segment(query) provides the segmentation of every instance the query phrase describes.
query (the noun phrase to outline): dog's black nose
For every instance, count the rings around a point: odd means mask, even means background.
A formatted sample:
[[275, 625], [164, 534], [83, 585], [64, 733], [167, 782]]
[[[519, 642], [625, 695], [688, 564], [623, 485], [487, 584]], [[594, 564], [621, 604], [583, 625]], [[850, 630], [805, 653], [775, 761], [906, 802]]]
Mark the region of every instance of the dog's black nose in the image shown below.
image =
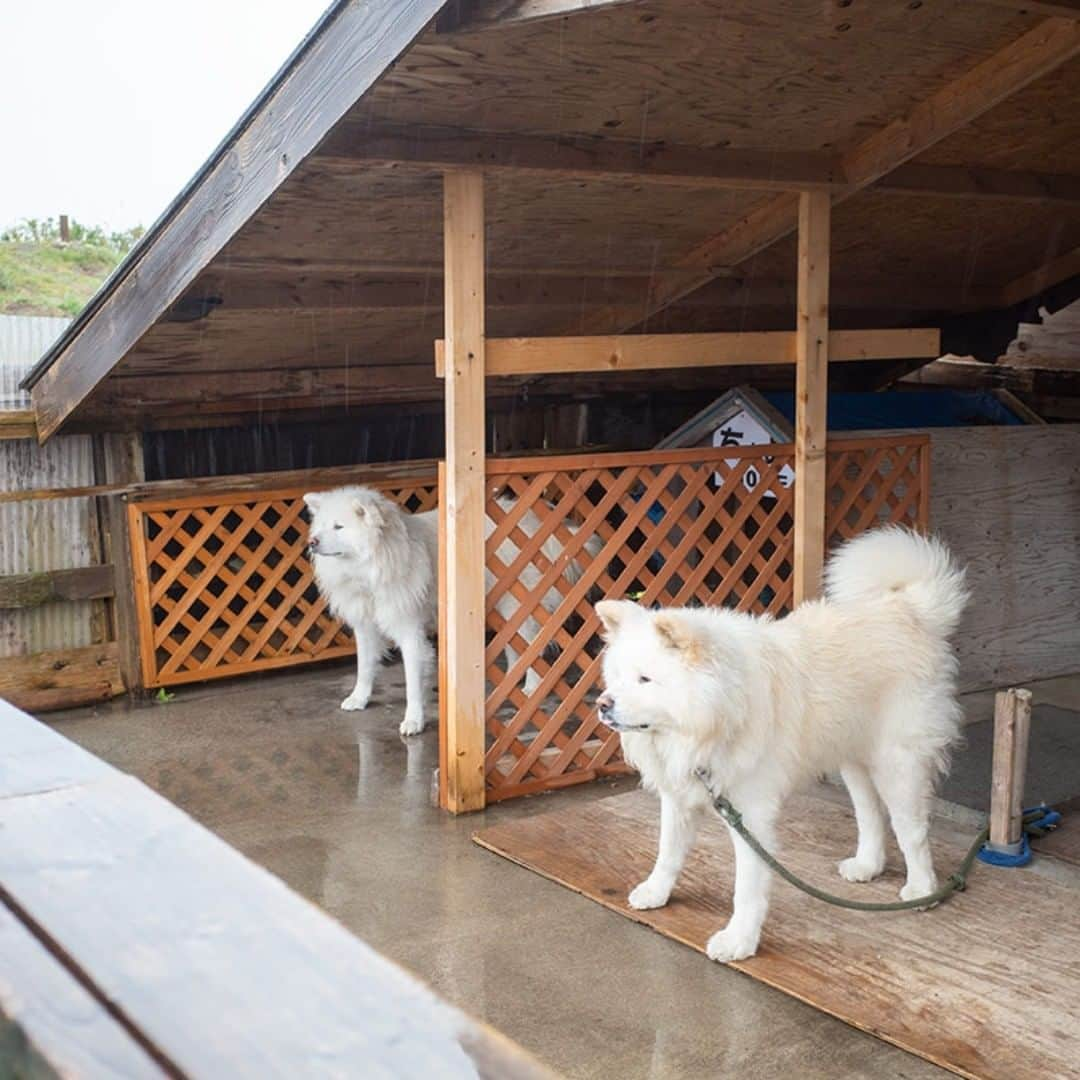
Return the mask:
[[319, 538], [316, 536], [311, 536], [308, 542], [308, 546], [311, 551], [317, 551], [319, 547]]
[[597, 700], [597, 707], [600, 714], [603, 715], [609, 713], [614, 706], [614, 698], [608, 693], [603, 693]]

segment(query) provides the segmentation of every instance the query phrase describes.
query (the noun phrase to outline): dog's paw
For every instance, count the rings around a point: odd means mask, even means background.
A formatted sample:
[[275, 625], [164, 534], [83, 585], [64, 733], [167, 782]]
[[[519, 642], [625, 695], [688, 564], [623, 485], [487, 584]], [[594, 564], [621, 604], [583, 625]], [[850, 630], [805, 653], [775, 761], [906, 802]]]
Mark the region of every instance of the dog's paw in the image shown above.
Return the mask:
[[706, 953], [709, 958], [720, 963], [742, 960], [753, 956], [757, 952], [759, 937], [758, 933], [750, 934], [728, 927], [712, 935], [706, 946]]
[[843, 879], [850, 882], [869, 882], [880, 876], [884, 868], [884, 861], [872, 861], [851, 857], [838, 862], [838, 872]]
[[[929, 895], [937, 890], [938, 886], [936, 879], [931, 879], [927, 881], [907, 882], [901, 889], [899, 895], [901, 901], [911, 901]], [[932, 903], [926, 905], [926, 909], [936, 905]]]
[[399, 730], [400, 734], [404, 736], [408, 736], [420, 734], [424, 729], [424, 720], [422, 716], [416, 717], [407, 715], [400, 725]]
[[360, 694], [355, 691], [342, 701], [340, 708], [346, 711], [360, 711], [366, 709], [370, 699], [370, 692], [366, 694]]
[[648, 910], [662, 907], [666, 905], [670, 896], [670, 889], [664, 889], [658, 884], [648, 879], [632, 889], [628, 897], [628, 903], [631, 908], [638, 910]]

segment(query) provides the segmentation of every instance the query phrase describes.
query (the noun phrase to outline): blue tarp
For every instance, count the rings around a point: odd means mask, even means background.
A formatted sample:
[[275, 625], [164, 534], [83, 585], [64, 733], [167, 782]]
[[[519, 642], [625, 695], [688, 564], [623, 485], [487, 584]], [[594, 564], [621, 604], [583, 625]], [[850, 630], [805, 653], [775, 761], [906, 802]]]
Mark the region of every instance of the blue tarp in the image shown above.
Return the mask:
[[[1023, 423], [989, 391], [933, 390], [904, 392], [841, 392], [828, 394], [828, 427], [829, 431], [839, 431], [1016, 424]], [[794, 394], [781, 392], [765, 393], [766, 399], [790, 421], [794, 421]]]

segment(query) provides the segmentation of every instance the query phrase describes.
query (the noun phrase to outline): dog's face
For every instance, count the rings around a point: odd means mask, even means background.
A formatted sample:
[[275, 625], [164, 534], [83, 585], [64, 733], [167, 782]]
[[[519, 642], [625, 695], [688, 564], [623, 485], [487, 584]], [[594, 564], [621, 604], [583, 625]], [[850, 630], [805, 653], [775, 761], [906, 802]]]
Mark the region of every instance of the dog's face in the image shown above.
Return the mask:
[[680, 611], [649, 611], [632, 602], [604, 600], [596, 605], [596, 611], [602, 623], [607, 644], [603, 658], [603, 672], [606, 689], [597, 702], [601, 720], [619, 732], [691, 732], [703, 689], [703, 676], [709, 664], [708, 642], [698, 627]]
[[304, 495], [304, 501], [310, 515], [308, 550], [311, 555], [323, 558], [344, 558], [366, 560], [372, 559], [385, 523], [385, 497], [369, 489], [357, 487]]

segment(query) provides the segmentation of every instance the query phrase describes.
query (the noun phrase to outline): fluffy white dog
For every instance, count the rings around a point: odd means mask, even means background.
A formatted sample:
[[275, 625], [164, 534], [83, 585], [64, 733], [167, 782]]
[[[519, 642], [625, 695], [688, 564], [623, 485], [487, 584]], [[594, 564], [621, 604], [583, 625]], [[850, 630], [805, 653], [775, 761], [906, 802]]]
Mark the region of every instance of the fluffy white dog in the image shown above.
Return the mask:
[[[604, 657], [605, 692], [598, 701], [601, 719], [621, 732], [625, 755], [661, 799], [659, 852], [652, 874], [628, 894], [631, 907], [645, 909], [665, 906], [693, 842], [702, 813], [712, 813], [708, 791], [695, 771], [702, 770], [713, 792], [727, 796], [765, 848], [775, 850], [775, 826], [786, 798], [802, 781], [839, 769], [852, 799], [859, 831], [856, 853], [838, 864], [841, 877], [854, 882], [870, 881], [885, 868], [886, 809], [908, 870], [902, 900], [928, 895], [938, 887], [928, 841], [930, 804], [936, 779], [947, 766], [949, 748], [958, 735], [961, 710], [955, 696], [956, 664], [948, 642], [967, 600], [962, 575], [941, 543], [895, 526], [867, 533], [846, 544], [827, 565], [824, 599], [806, 603], [780, 621], [713, 608], [647, 611], [628, 601], [604, 601], [596, 605], [608, 643]], [[770, 871], [741, 838], [732, 832], [736, 861], [733, 913], [726, 927], [709, 938], [707, 954], [721, 963], [754, 955], [768, 907]]]
[[[434, 652], [428, 640], [437, 622], [438, 511], [411, 514], [371, 487], [352, 486], [326, 492], [305, 494], [304, 501], [310, 513], [309, 548], [317, 584], [334, 614], [354, 631], [357, 651], [356, 686], [340, 707], [346, 710], [364, 710], [370, 700], [377, 666], [389, 640], [400, 648], [405, 671], [407, 711], [399, 729], [404, 736], [420, 733], [424, 727], [424, 705], [431, 686]], [[531, 509], [522, 515], [518, 528], [527, 536], [535, 535], [542, 523]], [[505, 620], [513, 616], [519, 601], [508, 591], [495, 604]], [[521, 624], [520, 635], [529, 643], [540, 633], [540, 623], [530, 614]], [[549, 537], [540, 548], [553, 565], [564, 551], [556, 537]], [[518, 554], [518, 546], [509, 537], [501, 542], [497, 553], [508, 566]], [[567, 561], [561, 575], [572, 584], [581, 578], [582, 564], [573, 557]], [[528, 590], [536, 589], [542, 574], [530, 563], [519, 579]], [[561, 593], [552, 586], [541, 600], [542, 608], [552, 613], [563, 599]], [[541, 679], [531, 665], [524, 672], [525, 693], [534, 693]], [[590, 536], [582, 548], [594, 558], [602, 545], [598, 537]], [[508, 644], [504, 650], [509, 671], [517, 664], [518, 653]], [[504, 513], [512, 509], [515, 500], [505, 496], [497, 500]], [[490, 536], [496, 525], [488, 517], [485, 535]], [[566, 529], [573, 534], [577, 527], [567, 522]], [[487, 572], [487, 584], [490, 589], [494, 576]]]

